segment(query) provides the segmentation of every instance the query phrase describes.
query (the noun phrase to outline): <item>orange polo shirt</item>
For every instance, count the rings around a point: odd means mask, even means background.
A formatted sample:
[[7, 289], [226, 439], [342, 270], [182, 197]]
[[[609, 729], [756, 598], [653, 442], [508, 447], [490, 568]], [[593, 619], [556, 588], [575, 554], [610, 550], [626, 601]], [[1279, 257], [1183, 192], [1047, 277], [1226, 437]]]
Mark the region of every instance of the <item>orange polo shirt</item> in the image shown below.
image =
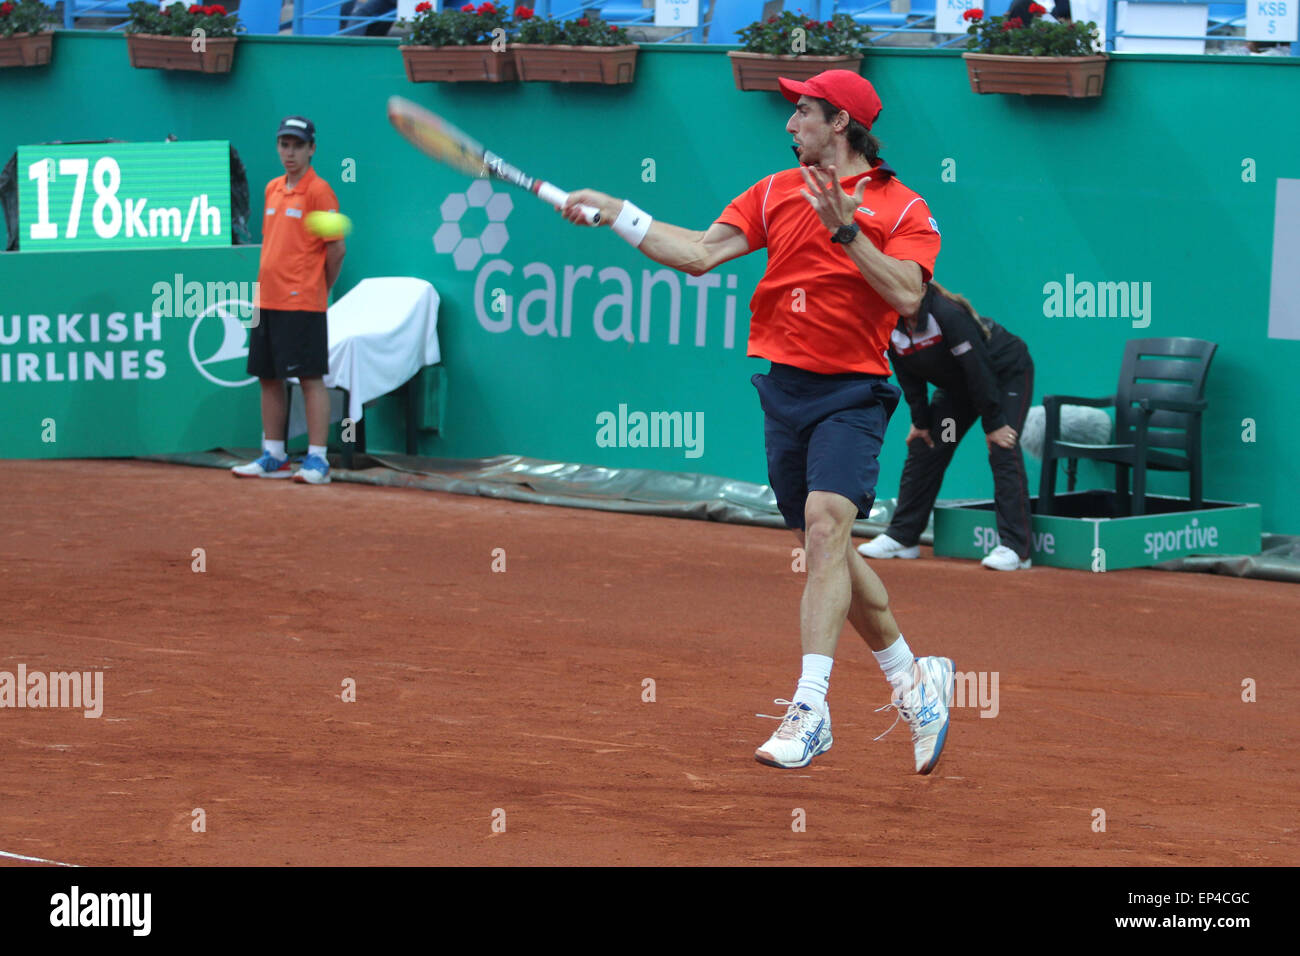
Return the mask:
[[287, 188], [285, 174], [272, 180], [266, 185], [263, 239], [259, 271], [259, 307], [270, 309], [323, 312], [327, 310], [328, 296], [325, 274], [325, 241], [309, 232], [304, 225], [305, 214], [314, 211], [338, 212], [338, 201], [331, 187], [310, 166], [293, 188]]
[[[843, 246], [830, 243], [830, 234], [801, 192], [806, 188], [799, 169], [789, 169], [765, 178], [734, 200], [716, 220], [743, 229], [751, 249], [768, 248], [768, 266], [752, 297], [748, 355], [822, 374], [856, 372], [889, 376], [887, 349], [899, 315], [868, 283]], [[940, 234], [923, 198], [896, 180], [891, 169], [880, 162], [868, 172], [839, 180], [850, 193], [864, 175], [871, 178], [854, 218], [866, 239], [891, 258], [918, 262], [925, 282], [931, 278], [940, 246]]]

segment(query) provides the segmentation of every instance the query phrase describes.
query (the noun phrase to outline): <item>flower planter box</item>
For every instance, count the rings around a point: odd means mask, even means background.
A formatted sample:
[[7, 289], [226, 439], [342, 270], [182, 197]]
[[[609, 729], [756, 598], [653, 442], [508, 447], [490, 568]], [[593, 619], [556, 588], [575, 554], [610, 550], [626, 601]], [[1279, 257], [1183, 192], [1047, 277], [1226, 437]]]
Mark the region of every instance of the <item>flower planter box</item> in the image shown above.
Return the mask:
[[1080, 98], [1099, 97], [1102, 93], [1108, 56], [1104, 54], [1079, 57], [1034, 57], [968, 53], [963, 53], [972, 90], [979, 94], [1004, 93], [1027, 95], [1052, 95]]
[[135, 33], [126, 35], [131, 67], [139, 68], [193, 71], [208, 73], [229, 73], [233, 63], [233, 53], [237, 41], [236, 37], [206, 38], [204, 51], [195, 51], [192, 47], [193, 39], [189, 36], [166, 36]]
[[435, 47], [406, 45], [401, 47], [407, 78], [412, 82], [514, 82], [517, 76], [514, 57], [507, 51], [495, 52], [490, 45], [455, 47]]
[[0, 67], [30, 67], [46, 65], [50, 62], [52, 50], [53, 31], [45, 31], [33, 34], [15, 34], [10, 37], [0, 39]]
[[863, 58], [859, 55], [831, 56], [778, 56], [767, 54], [734, 51], [727, 53], [732, 63], [734, 81], [737, 88], [744, 91], [763, 90], [776, 91], [780, 89], [778, 81], [779, 77], [797, 80], [806, 80], [825, 70], [836, 69], [845, 69], [858, 72]]
[[636, 63], [639, 46], [635, 44], [608, 47], [592, 46], [512, 44], [518, 76], [523, 81], [573, 82], [612, 85], [633, 83]]

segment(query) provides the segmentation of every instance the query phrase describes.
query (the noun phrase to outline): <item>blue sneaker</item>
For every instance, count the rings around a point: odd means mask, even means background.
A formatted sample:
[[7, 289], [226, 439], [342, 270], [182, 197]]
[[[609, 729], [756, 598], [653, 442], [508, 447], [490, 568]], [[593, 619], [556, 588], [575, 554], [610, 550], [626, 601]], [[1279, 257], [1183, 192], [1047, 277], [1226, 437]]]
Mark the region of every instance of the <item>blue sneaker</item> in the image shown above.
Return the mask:
[[316, 455], [309, 454], [303, 460], [300, 468], [293, 476], [294, 481], [318, 485], [331, 483], [329, 463], [323, 458]]
[[[788, 705], [787, 713], [782, 717], [777, 717], [781, 722], [773, 736], [755, 752], [755, 758], [758, 762], [777, 767], [788, 769], [800, 768], [808, 765], [812, 759], [830, 749], [832, 742], [829, 708], [819, 712], [807, 703], [777, 699], [774, 703]], [[775, 715], [757, 715], [763, 717], [775, 717]]]
[[231, 471], [237, 477], [284, 478], [290, 478], [292, 473], [288, 458], [280, 459], [275, 457], [268, 452], [264, 452], [257, 460], [246, 464], [232, 467]]

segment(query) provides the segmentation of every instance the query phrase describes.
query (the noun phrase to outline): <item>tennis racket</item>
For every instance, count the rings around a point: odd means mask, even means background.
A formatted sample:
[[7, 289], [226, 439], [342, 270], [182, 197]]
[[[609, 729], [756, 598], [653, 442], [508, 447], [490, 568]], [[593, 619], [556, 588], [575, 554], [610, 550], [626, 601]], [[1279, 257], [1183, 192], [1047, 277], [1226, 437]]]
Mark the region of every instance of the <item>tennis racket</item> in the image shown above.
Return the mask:
[[[558, 209], [564, 206], [569, 194], [551, 183], [528, 176], [434, 113], [400, 96], [393, 96], [388, 99], [387, 110], [389, 120], [399, 133], [428, 156], [476, 178], [493, 178], [506, 181], [527, 190]], [[600, 214], [596, 207], [581, 205], [580, 209], [589, 223], [600, 223]]]

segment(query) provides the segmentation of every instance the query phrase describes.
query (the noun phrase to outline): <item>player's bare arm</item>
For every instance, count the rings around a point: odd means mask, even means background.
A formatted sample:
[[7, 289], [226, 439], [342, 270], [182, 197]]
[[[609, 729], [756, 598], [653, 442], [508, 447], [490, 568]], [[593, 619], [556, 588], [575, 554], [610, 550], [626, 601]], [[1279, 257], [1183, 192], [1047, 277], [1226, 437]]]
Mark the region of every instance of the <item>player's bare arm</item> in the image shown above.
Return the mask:
[[[895, 259], [885, 254], [860, 235], [844, 247], [867, 281], [891, 306], [904, 316], [913, 316], [920, 307], [924, 294], [923, 273], [919, 264], [913, 261]], [[831, 166], [824, 170], [818, 168], [800, 167], [807, 189], [801, 193], [814, 209], [822, 223], [832, 234], [842, 226], [854, 223], [854, 211], [861, 204], [868, 180], [860, 180], [852, 194], [840, 187], [836, 168]]]
[[[749, 243], [742, 230], [732, 225], [715, 222], [705, 232], [690, 230], [655, 219], [637, 248], [649, 258], [659, 263], [692, 275], [701, 275], [725, 262], [750, 252]], [[591, 225], [578, 209], [579, 205], [594, 206], [600, 210], [600, 226], [612, 226], [623, 209], [623, 200], [593, 190], [582, 189], [569, 193], [569, 199], [560, 214], [577, 225]]]

